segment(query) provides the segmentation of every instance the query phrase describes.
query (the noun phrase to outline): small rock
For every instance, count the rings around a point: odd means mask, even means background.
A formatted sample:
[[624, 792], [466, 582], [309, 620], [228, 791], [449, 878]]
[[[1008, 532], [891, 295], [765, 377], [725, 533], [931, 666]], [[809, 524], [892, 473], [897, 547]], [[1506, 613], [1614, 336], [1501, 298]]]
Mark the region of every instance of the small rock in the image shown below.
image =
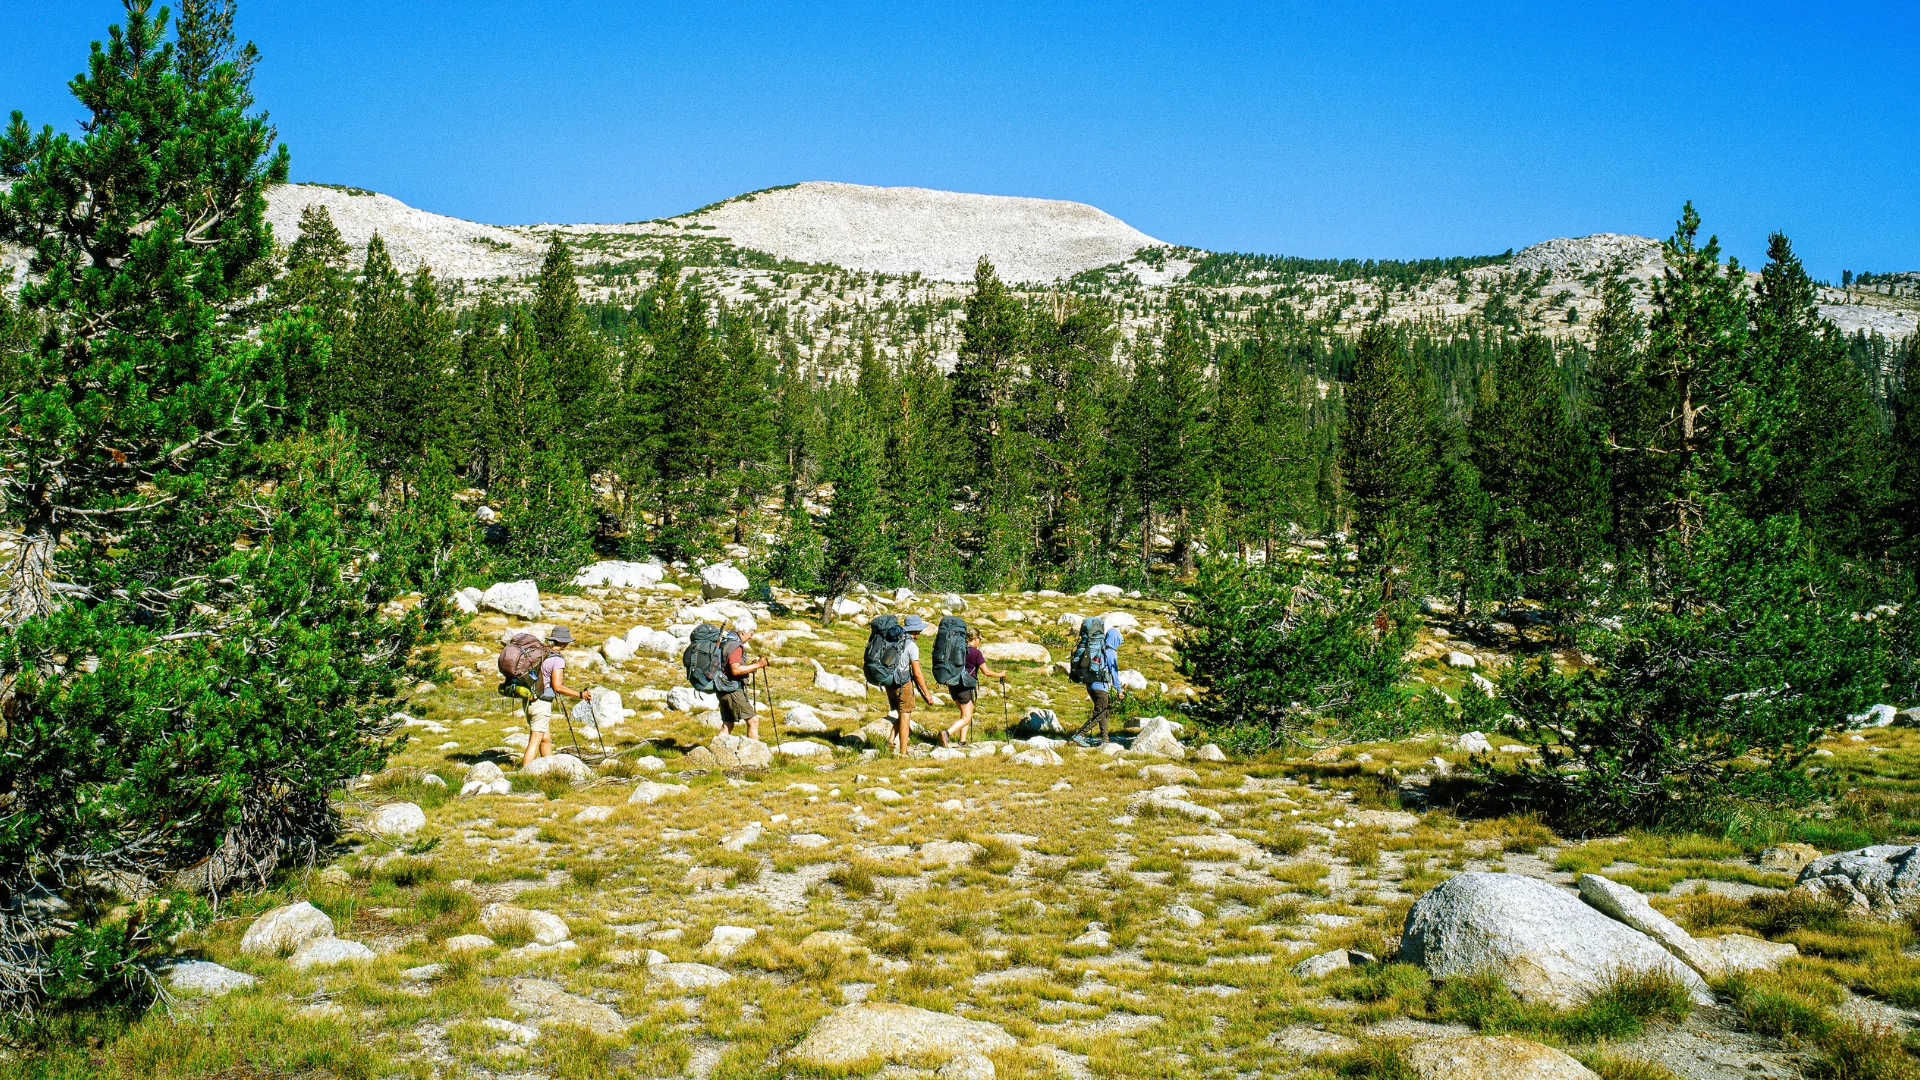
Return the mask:
[[1140, 722], [1139, 733], [1128, 750], [1129, 754], [1183, 759], [1186, 755], [1185, 748], [1179, 743], [1171, 723], [1164, 717], [1148, 717]]
[[871, 790], [871, 795], [875, 800], [884, 804], [893, 804], [903, 801], [904, 797], [892, 789], [882, 787]]
[[492, 938], [477, 934], [465, 934], [447, 938], [441, 946], [446, 952], [453, 953], [473, 951], [494, 947], [495, 943]]
[[730, 771], [767, 768], [771, 764], [772, 751], [764, 742], [741, 735], [718, 734], [707, 745], [719, 768]]
[[750, 587], [749, 579], [744, 573], [728, 563], [716, 563], [701, 570], [702, 596], [708, 600], [720, 598], [736, 599], [744, 596]]
[[669, 796], [687, 793], [690, 789], [685, 785], [642, 780], [635, 788], [626, 801], [631, 804], [651, 805]]
[[578, 785], [589, 783], [594, 779], [593, 771], [579, 758], [569, 754], [558, 753], [538, 758], [523, 767], [522, 774], [533, 777], [539, 777], [551, 775], [563, 777], [571, 784]]
[[1757, 970], [1773, 970], [1780, 964], [1798, 955], [1798, 948], [1792, 943], [1777, 943], [1742, 934], [1729, 934], [1721, 936], [1695, 939], [1696, 945], [1713, 957], [1723, 974], [1728, 975]]
[[480, 608], [524, 619], [540, 619], [543, 613], [537, 585], [532, 579], [514, 582], [496, 582], [483, 593], [478, 602]]
[[612, 806], [601, 805], [584, 808], [571, 819], [576, 823], [600, 823], [608, 820], [616, 808]]
[[1046, 647], [1037, 643], [1017, 642], [995, 642], [983, 644], [981, 650], [984, 658], [991, 661], [1022, 662], [1040, 664], [1051, 664], [1052, 658]]
[[432, 963], [406, 969], [401, 972], [401, 977], [404, 981], [417, 982], [430, 981], [437, 978], [447, 970], [447, 965], [442, 963]]
[[1137, 771], [1141, 779], [1164, 785], [1175, 785], [1200, 781], [1200, 775], [1193, 770], [1182, 766], [1162, 763], [1144, 766]]
[[627, 1020], [610, 1007], [569, 992], [556, 983], [545, 979], [521, 979], [513, 983], [512, 1001], [520, 1007], [541, 1017], [543, 1022], [583, 1028], [603, 1037], [619, 1037], [630, 1026]]
[[781, 743], [772, 749], [772, 754], [790, 758], [806, 758], [831, 756], [831, 749], [823, 744], [811, 741], [796, 740]]
[[694, 963], [661, 963], [649, 965], [647, 972], [649, 979], [672, 987], [679, 990], [691, 990], [708, 988], [728, 982], [733, 978], [732, 974], [721, 969], [704, 964]]
[[1197, 928], [1205, 922], [1205, 915], [1197, 909], [1185, 904], [1177, 904], [1168, 909], [1168, 915], [1170, 919], [1190, 929]]
[[1300, 961], [1292, 966], [1292, 974], [1300, 978], [1320, 978], [1351, 965], [1346, 949], [1338, 949], [1314, 955]]
[[1111, 947], [1111, 933], [1105, 929], [1100, 922], [1091, 922], [1083, 934], [1068, 942], [1069, 946], [1091, 947], [1104, 949]]
[[810, 706], [803, 704], [796, 704], [785, 707], [782, 720], [783, 731], [794, 734], [824, 734], [828, 729], [815, 710]]
[[1197, 749], [1194, 756], [1196, 760], [1207, 762], [1225, 762], [1227, 757], [1222, 749], [1214, 744], [1206, 744]]
[[1492, 753], [1492, 746], [1484, 732], [1472, 731], [1460, 735], [1457, 740], [1456, 746], [1459, 751], [1465, 753]]
[[817, 1023], [810, 1033], [788, 1053], [788, 1060], [799, 1066], [839, 1072], [880, 1061], [918, 1066], [931, 1061], [949, 1062], [965, 1054], [985, 1054], [1017, 1046], [1016, 1040], [997, 1025], [904, 1005], [863, 1002], [841, 1007]]
[[1057, 753], [1049, 749], [1030, 749], [1016, 754], [1011, 758], [1012, 763], [1030, 766], [1056, 766], [1064, 764], [1064, 759]]
[[414, 835], [425, 826], [426, 820], [424, 812], [418, 805], [410, 802], [394, 802], [379, 807], [366, 819], [365, 826], [369, 833], [382, 838], [402, 838]]
[[308, 902], [304, 901], [274, 909], [258, 917], [243, 935], [239, 951], [249, 955], [275, 955], [294, 951], [310, 940], [333, 937], [334, 927], [332, 919]]
[[789, 845], [805, 849], [815, 849], [827, 846], [831, 843], [828, 837], [815, 833], [804, 833], [791, 836], [788, 841]]
[[729, 957], [757, 937], [757, 930], [753, 928], [721, 925], [715, 928], [707, 943], [702, 948], [702, 954], [724, 958]]
[[838, 931], [823, 931], [814, 931], [801, 940], [800, 945], [803, 949], [834, 949], [844, 951], [857, 951], [865, 948], [854, 934]]
[[1814, 859], [1801, 870], [1795, 887], [1846, 905], [1853, 913], [1897, 920], [1920, 910], [1920, 847], [1908, 845], [1876, 845]]
[[258, 980], [253, 976], [205, 960], [182, 960], [167, 965], [164, 970], [168, 985], [176, 991], [214, 996], [220, 996], [235, 990], [255, 986]]
[[1760, 854], [1759, 865], [1761, 869], [1778, 872], [1798, 874], [1806, 865], [1821, 857], [1820, 851], [1811, 845], [1800, 843], [1788, 843], [1767, 848]]
[[1448, 666], [1460, 669], [1477, 669], [1477, 660], [1473, 655], [1459, 650], [1450, 650], [1446, 655], [1446, 662]]
[[504, 1038], [522, 1046], [530, 1046], [538, 1040], [539, 1034], [535, 1029], [503, 1018], [487, 1017], [481, 1020], [480, 1025]]
[[1406, 1060], [1419, 1080], [1599, 1080], [1599, 1076], [1562, 1051], [1510, 1036], [1462, 1036], [1415, 1043], [1405, 1053]]
[[504, 903], [491, 903], [482, 910], [480, 920], [485, 929], [496, 934], [519, 930], [530, 934], [537, 944], [552, 945], [570, 938], [570, 930], [564, 920], [550, 912], [527, 909]]
[[329, 966], [345, 962], [355, 962], [374, 959], [376, 955], [370, 948], [358, 942], [331, 937], [311, 939], [296, 950], [288, 962], [296, 971], [318, 966]]

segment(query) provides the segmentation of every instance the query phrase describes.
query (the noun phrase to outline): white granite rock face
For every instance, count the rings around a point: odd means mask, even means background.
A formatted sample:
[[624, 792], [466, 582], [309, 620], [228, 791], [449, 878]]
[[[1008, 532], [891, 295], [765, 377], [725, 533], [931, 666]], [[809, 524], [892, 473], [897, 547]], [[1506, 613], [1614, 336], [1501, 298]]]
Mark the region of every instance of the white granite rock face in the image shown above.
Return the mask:
[[1853, 912], [1888, 919], [1900, 919], [1920, 910], [1920, 847], [1905, 845], [1877, 845], [1821, 857], [1807, 864], [1798, 877], [1796, 887], [1844, 904]]
[[524, 619], [540, 619], [543, 611], [537, 585], [533, 580], [525, 580], [513, 582], [496, 582], [485, 591], [479, 601], [480, 608]]

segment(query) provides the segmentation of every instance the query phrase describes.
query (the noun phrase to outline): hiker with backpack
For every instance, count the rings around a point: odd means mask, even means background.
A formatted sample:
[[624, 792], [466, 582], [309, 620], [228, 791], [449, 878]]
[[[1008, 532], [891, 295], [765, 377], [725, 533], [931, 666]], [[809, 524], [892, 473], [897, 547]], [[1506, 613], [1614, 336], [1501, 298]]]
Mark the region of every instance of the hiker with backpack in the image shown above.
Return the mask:
[[510, 692], [522, 699], [528, 730], [528, 741], [522, 764], [523, 769], [539, 758], [554, 754], [550, 730], [554, 701], [558, 695], [586, 701], [588, 694], [567, 686], [564, 679], [565, 659], [559, 650], [574, 640], [566, 625], [552, 627], [544, 642], [530, 634], [519, 634], [510, 639], [496, 661], [503, 678], [502, 692]]
[[1079, 640], [1069, 662], [1069, 674], [1073, 679], [1086, 685], [1092, 705], [1092, 714], [1075, 735], [1076, 740], [1091, 725], [1098, 723], [1101, 743], [1110, 743], [1109, 724], [1112, 696], [1118, 688], [1118, 650], [1122, 637], [1119, 630], [1106, 627], [1102, 618], [1089, 617], [1082, 620]]
[[889, 707], [897, 717], [895, 736], [891, 743], [896, 753], [906, 754], [910, 741], [913, 692], [917, 688], [923, 700], [932, 708], [933, 700], [920, 665], [920, 653], [915, 637], [928, 629], [925, 622], [919, 615], [909, 615], [903, 621], [890, 614], [882, 614], [870, 622], [870, 636], [863, 664], [863, 673], [869, 683], [880, 686], [886, 691]]
[[734, 734], [735, 725], [745, 723], [747, 738], [758, 739], [758, 716], [747, 688], [752, 675], [768, 666], [769, 661], [766, 657], [751, 662], [747, 661], [745, 651], [756, 625], [750, 617], [740, 616], [724, 633], [718, 628], [704, 622], [693, 630], [683, 660], [690, 685], [696, 690], [715, 694], [718, 700], [723, 734]]
[[935, 639], [933, 664], [935, 679], [946, 686], [961, 715], [959, 721], [939, 734], [941, 746], [951, 746], [954, 738], [963, 746], [967, 743], [976, 706], [977, 688], [981, 676], [1001, 680], [1004, 695], [1006, 675], [986, 666], [978, 629], [970, 626], [957, 616], [945, 616], [940, 621]]

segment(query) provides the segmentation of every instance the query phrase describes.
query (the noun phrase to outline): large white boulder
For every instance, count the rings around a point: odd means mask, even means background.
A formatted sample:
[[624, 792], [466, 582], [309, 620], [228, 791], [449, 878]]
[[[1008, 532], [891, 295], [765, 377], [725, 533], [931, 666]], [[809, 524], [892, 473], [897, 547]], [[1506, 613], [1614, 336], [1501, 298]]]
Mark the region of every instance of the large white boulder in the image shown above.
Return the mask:
[[822, 743], [805, 740], [794, 740], [780, 743], [773, 748], [773, 753], [783, 757], [797, 758], [831, 757], [831, 748]]
[[729, 957], [757, 937], [757, 932], [755, 928], [722, 925], [714, 928], [707, 943], [703, 946], [701, 952], [705, 955], [721, 957]]
[[813, 685], [824, 692], [844, 697], [866, 697], [868, 690], [867, 684], [862, 680], [850, 678], [826, 671], [816, 659], [812, 663], [815, 671]]
[[554, 754], [537, 758], [523, 767], [522, 772], [526, 776], [539, 777], [553, 775], [564, 777], [570, 784], [578, 785], [591, 782], [594, 777], [593, 770], [579, 758], [569, 754]]
[[1140, 624], [1139, 619], [1131, 613], [1123, 611], [1108, 611], [1101, 616], [1103, 623], [1107, 629], [1117, 629], [1123, 631], [1137, 629]]
[[707, 599], [722, 598], [736, 599], [745, 595], [750, 586], [747, 576], [740, 570], [728, 563], [716, 563], [701, 570], [702, 594]]
[[1105, 584], [1098, 584], [1088, 588], [1083, 595], [1090, 598], [1103, 599], [1117, 598], [1123, 595], [1123, 590], [1116, 586]]
[[1121, 689], [1137, 692], [1146, 690], [1148, 681], [1142, 672], [1132, 669], [1122, 669], [1117, 676], [1117, 682]]
[[1798, 877], [1796, 887], [1845, 905], [1854, 912], [1889, 919], [1901, 918], [1920, 910], [1920, 847], [1908, 845], [1876, 845], [1822, 857], [1807, 864]]
[[606, 639], [600, 648], [603, 656], [611, 663], [623, 663], [632, 659], [635, 651], [633, 647], [625, 636], [613, 636]]
[[479, 610], [479, 602], [484, 595], [481, 590], [471, 587], [467, 587], [459, 590], [453, 594], [452, 600], [456, 608], [464, 614], [477, 614]]
[[239, 951], [251, 955], [274, 955], [295, 950], [310, 940], [333, 937], [334, 924], [328, 916], [308, 902], [303, 901], [270, 910], [256, 919], [243, 935]]
[[495, 582], [482, 595], [479, 602], [480, 608], [524, 619], [539, 619], [542, 615], [542, 607], [537, 585], [532, 579], [513, 582]]
[[1646, 935], [1612, 919], [1551, 884], [1517, 874], [1470, 872], [1457, 875], [1420, 897], [1406, 917], [1398, 959], [1421, 966], [1436, 978], [1492, 970], [1521, 998], [1567, 1008], [1578, 1004], [1622, 972], [1658, 972], [1672, 976], [1705, 1005], [1713, 1000], [1700, 976]]
[[481, 924], [492, 934], [502, 934], [517, 931], [528, 933], [537, 944], [550, 945], [571, 939], [570, 929], [564, 920], [550, 912], [523, 908], [515, 905], [496, 902], [487, 905], [481, 912]]
[[877, 1061], [916, 1066], [947, 1062], [966, 1054], [985, 1054], [1014, 1047], [1018, 1042], [998, 1025], [904, 1005], [865, 1002], [842, 1007], [824, 1018], [788, 1054], [788, 1060], [803, 1067], [840, 1072]]
[[630, 589], [643, 588], [659, 583], [665, 574], [660, 564], [608, 560], [595, 563], [582, 569], [573, 580], [574, 585], [589, 587], [597, 586]]
[[374, 836], [389, 839], [405, 838], [413, 835], [426, 825], [425, 814], [421, 807], [411, 802], [394, 802], [382, 806], [373, 811], [365, 821], [365, 829]]

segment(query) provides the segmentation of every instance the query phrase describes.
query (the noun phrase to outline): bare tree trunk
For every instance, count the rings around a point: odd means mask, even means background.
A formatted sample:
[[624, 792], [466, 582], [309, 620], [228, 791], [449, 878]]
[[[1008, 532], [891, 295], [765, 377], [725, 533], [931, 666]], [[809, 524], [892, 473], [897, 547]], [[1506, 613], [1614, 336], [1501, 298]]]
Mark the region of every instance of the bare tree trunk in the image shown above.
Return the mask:
[[53, 610], [52, 591], [56, 537], [49, 529], [31, 533], [21, 538], [9, 573], [9, 579], [0, 618], [7, 626], [17, 626], [34, 617], [50, 614]]

